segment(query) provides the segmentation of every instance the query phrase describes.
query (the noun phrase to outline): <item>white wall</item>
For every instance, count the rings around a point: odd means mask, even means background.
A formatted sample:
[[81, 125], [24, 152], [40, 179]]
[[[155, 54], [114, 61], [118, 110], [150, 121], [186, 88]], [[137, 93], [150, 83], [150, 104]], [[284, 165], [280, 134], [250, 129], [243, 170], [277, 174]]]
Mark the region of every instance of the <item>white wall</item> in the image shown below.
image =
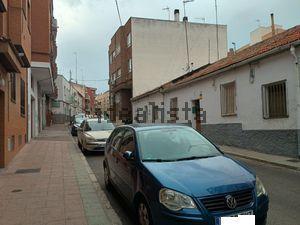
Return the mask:
[[[184, 103], [187, 102], [191, 108], [192, 100], [199, 98], [200, 94], [202, 93], [201, 107], [206, 111], [206, 124], [213, 124], [236, 123], [242, 123], [244, 130], [265, 130], [288, 129], [296, 129], [297, 125], [297, 109], [296, 98], [297, 78], [295, 74], [295, 67], [294, 60], [289, 51], [288, 51], [260, 61], [255, 67], [255, 80], [252, 85], [249, 81], [250, 67], [248, 65], [217, 75], [213, 78], [208, 78], [204, 80], [196, 82], [184, 88], [178, 89], [165, 94], [165, 122], [169, 119], [166, 112], [169, 108], [171, 98], [178, 97], [178, 105], [180, 109], [184, 107]], [[283, 80], [287, 80], [288, 109], [289, 117], [281, 119], [263, 119], [262, 106], [262, 92], [261, 94], [262, 85]], [[221, 117], [220, 101], [220, 85], [221, 85], [235, 80], [236, 86], [237, 116], [229, 117]], [[156, 94], [149, 97], [145, 98], [133, 103], [133, 108], [142, 107], [149, 102], [149, 99], [155, 98], [160, 102], [158, 95]], [[178, 114], [179, 118], [178, 123], [187, 123], [184, 112], [181, 109]], [[195, 127], [194, 116], [190, 111], [189, 117], [193, 122], [193, 127]], [[133, 111], [135, 116], [136, 110]]]
[[[38, 111], [38, 84], [36, 80], [32, 77], [31, 73], [31, 69], [29, 67], [28, 72], [28, 90], [27, 88], [28, 94], [27, 92], [28, 100], [27, 98], [28, 104], [27, 110], [28, 112], [28, 133], [27, 137], [29, 142], [31, 139], [32, 138], [38, 136], [39, 132], [39, 128], [38, 119], [39, 118]], [[33, 124], [32, 121], [31, 121], [33, 118]], [[33, 88], [32, 86], [33, 83]], [[33, 106], [32, 104], [33, 102]]]
[[[133, 74], [133, 97], [138, 96], [186, 73], [187, 61], [186, 43], [185, 34], [185, 27], [183, 22], [154, 20], [148, 19], [132, 18], [132, 52]], [[216, 33], [216, 26], [207, 24], [187, 23], [188, 31], [190, 55], [190, 62], [194, 63], [194, 69], [206, 64], [217, 60]], [[227, 56], [227, 26], [219, 26], [219, 44], [220, 58]], [[210, 51], [210, 60], [209, 57], [209, 39], [211, 44]]]

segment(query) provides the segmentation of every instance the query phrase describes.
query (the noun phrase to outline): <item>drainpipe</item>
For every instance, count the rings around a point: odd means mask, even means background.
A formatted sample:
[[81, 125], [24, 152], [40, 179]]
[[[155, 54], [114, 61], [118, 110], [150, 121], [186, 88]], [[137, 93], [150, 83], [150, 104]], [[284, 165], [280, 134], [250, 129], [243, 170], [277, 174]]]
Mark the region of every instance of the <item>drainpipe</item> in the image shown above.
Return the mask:
[[296, 112], [297, 128], [298, 146], [298, 158], [300, 158], [300, 59], [297, 55], [295, 46], [292, 45], [290, 49], [290, 51], [295, 60], [294, 63], [295, 63], [296, 75], [297, 76], [296, 95], [297, 107]]

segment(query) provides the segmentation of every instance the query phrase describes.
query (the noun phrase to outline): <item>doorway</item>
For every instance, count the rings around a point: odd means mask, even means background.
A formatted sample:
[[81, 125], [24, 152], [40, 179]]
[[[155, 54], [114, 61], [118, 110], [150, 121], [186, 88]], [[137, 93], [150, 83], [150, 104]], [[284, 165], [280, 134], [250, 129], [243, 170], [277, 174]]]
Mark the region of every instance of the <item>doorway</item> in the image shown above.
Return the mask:
[[193, 103], [193, 109], [195, 117], [194, 117], [196, 125], [196, 129], [197, 131], [201, 131], [201, 115], [200, 100], [198, 99], [196, 100], [194, 100]]
[[5, 108], [4, 110], [5, 104], [5, 96], [4, 92], [0, 90], [0, 168], [3, 168], [4, 166], [5, 161], [4, 158], [4, 145], [5, 147], [4, 140], [4, 132], [5, 112]]

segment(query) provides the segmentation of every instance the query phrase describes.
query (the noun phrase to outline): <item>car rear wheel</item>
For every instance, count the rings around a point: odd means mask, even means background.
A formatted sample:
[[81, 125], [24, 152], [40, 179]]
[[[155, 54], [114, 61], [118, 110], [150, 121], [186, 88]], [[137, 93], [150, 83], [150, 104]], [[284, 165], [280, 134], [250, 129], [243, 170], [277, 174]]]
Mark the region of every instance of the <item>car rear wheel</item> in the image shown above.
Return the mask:
[[140, 201], [138, 205], [137, 212], [138, 220], [138, 224], [141, 225], [153, 225], [152, 221], [151, 214], [150, 210], [148, 206], [145, 202], [146, 201]]
[[81, 146], [81, 151], [85, 156], [87, 153], [87, 151], [84, 147], [82, 143]]

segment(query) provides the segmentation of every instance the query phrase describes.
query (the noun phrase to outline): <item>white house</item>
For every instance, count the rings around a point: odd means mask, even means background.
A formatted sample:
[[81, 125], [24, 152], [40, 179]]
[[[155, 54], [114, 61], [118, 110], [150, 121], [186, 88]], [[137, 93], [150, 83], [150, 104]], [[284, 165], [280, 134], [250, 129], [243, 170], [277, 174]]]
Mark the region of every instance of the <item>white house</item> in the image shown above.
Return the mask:
[[212, 64], [205, 66], [132, 99], [134, 118], [137, 122], [159, 123], [172, 122], [189, 124], [200, 131], [209, 138], [218, 144], [251, 149], [266, 153], [293, 156], [300, 156], [300, 76], [299, 72], [300, 54], [300, 25], [286, 31], [254, 45], [246, 49], [231, 55]]
[[68, 121], [69, 121], [71, 114], [71, 86], [68, 80], [62, 75], [58, 75], [55, 81], [55, 82], [57, 89], [57, 99], [53, 100], [52, 103], [53, 122], [56, 123], [64, 123]]

